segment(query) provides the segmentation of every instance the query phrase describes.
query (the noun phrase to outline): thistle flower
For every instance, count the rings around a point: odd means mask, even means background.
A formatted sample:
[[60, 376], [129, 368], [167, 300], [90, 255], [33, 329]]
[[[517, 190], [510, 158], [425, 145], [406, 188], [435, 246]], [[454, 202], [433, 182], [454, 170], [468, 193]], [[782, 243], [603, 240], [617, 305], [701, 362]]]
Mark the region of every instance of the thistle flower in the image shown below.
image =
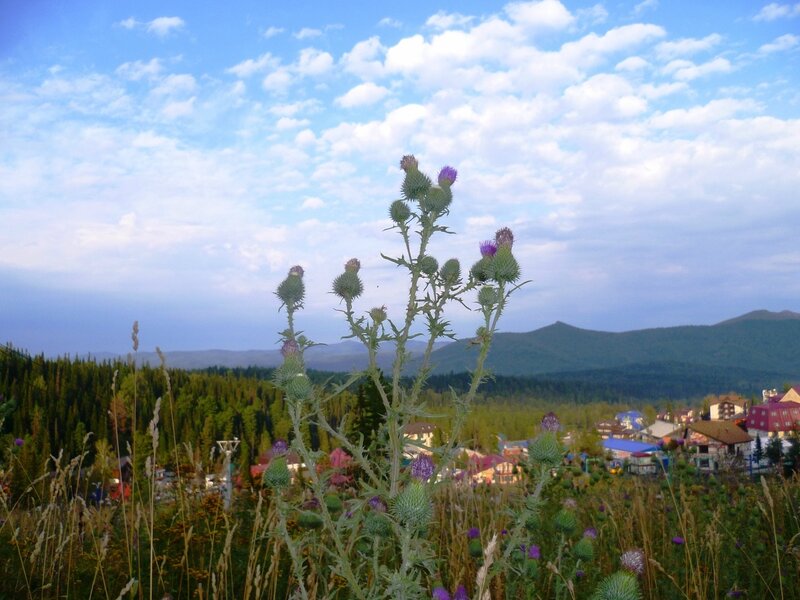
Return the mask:
[[544, 415], [541, 421], [541, 429], [544, 431], [548, 431], [555, 432], [559, 431], [561, 427], [560, 422], [556, 414], [551, 411]]
[[496, 232], [495, 239], [498, 247], [502, 247], [504, 246], [510, 249], [512, 248], [514, 240], [514, 236], [512, 231], [507, 227], [503, 227]]
[[597, 530], [594, 527], [590, 527], [584, 530], [583, 537], [592, 539], [596, 539], [598, 534]]
[[400, 161], [400, 165], [401, 169], [407, 173], [411, 170], [416, 170], [418, 167], [418, 162], [414, 155], [404, 155]]
[[284, 440], [280, 439], [273, 442], [271, 450], [272, 456], [280, 456], [287, 453], [288, 449], [288, 443]]
[[645, 565], [645, 558], [643, 550], [636, 548], [625, 551], [621, 556], [620, 559], [621, 566], [626, 570], [636, 575], [641, 575], [644, 573]]
[[20, 438], [16, 438], [14, 442], [14, 444], [18, 447], [22, 447], [24, 444], [24, 440]]
[[298, 265], [294, 265], [296, 266], [291, 267], [289, 271], [289, 275], [296, 276], [302, 278], [304, 274], [304, 270], [302, 266]]
[[453, 596], [453, 600], [469, 600], [469, 595], [464, 585], [458, 585]]
[[739, 598], [743, 596], [744, 595], [744, 591], [734, 587], [735, 588], [731, 588], [727, 593], [726, 596], [732, 598]]
[[438, 586], [433, 589], [432, 596], [433, 600], [451, 600], [451, 597], [448, 591], [444, 587]]
[[672, 543], [676, 545], [683, 545], [685, 542], [684, 538], [683, 538], [679, 536], [675, 536], [673, 537], [672, 538]]
[[457, 170], [450, 166], [444, 166], [440, 171], [438, 175], [438, 181], [439, 185], [443, 187], [447, 186], [448, 187], [452, 185], [456, 181], [457, 175]]
[[387, 316], [386, 307], [385, 305], [383, 306], [374, 308], [369, 311], [369, 315], [376, 324], [379, 324], [386, 320]]
[[387, 507], [383, 500], [378, 496], [373, 496], [368, 500], [368, 504], [372, 510], [377, 511], [375, 512], [386, 513]]
[[476, 527], [471, 527], [468, 531], [467, 533], [467, 537], [469, 540], [478, 538], [480, 537], [480, 533], [478, 528]]
[[411, 476], [420, 481], [427, 481], [433, 474], [435, 470], [435, 466], [431, 457], [426, 454], [421, 454], [411, 462]]
[[494, 241], [486, 240], [481, 242], [479, 246], [482, 257], [493, 257], [497, 250], [497, 245]]
[[539, 545], [530, 545], [527, 549], [527, 554], [526, 552], [528, 558], [534, 560], [539, 560], [541, 557], [541, 551]]
[[358, 273], [361, 266], [360, 261], [356, 258], [352, 258], [346, 262], [344, 268], [346, 272], [353, 272]]
[[298, 355], [300, 351], [299, 346], [294, 339], [286, 339], [281, 348], [281, 352], [284, 358], [289, 356], [293, 356]]
[[577, 501], [573, 498], [567, 498], [563, 500], [562, 505], [565, 509], [572, 510], [576, 510], [578, 506]]

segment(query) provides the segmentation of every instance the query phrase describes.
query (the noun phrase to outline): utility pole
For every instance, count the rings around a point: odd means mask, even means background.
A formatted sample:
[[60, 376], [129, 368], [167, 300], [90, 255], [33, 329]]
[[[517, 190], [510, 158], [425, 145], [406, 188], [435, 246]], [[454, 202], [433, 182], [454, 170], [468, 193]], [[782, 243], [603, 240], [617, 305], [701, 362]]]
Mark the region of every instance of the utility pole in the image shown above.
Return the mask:
[[226, 475], [226, 479], [225, 510], [230, 510], [232, 494], [232, 469], [231, 456], [238, 446], [240, 442], [237, 436], [232, 440], [218, 440], [217, 443], [220, 447], [221, 451], [225, 453], [225, 464], [224, 468]]

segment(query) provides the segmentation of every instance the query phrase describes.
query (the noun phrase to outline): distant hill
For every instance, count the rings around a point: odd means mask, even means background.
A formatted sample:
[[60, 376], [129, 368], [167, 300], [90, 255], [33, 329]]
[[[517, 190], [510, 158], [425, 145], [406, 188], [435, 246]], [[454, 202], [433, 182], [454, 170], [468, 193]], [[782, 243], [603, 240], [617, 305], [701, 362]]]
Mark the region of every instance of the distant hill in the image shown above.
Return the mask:
[[[740, 377], [737, 372], [748, 378], [763, 376], [763, 385], [781, 383], [776, 377], [791, 381], [800, 380], [800, 314], [787, 311], [779, 313], [757, 311], [710, 326], [685, 326], [649, 329], [617, 333], [580, 329], [561, 322], [527, 333], [501, 333], [496, 336], [487, 360], [488, 367], [496, 375], [605, 383], [635, 378], [637, 371], [651, 378], [656, 373], [686, 377], [688, 371], [700, 375], [704, 367], [710, 373], [728, 373], [734, 381]], [[459, 341], [434, 352], [432, 359], [435, 374], [459, 373], [473, 368], [478, 349], [465, 341]]]

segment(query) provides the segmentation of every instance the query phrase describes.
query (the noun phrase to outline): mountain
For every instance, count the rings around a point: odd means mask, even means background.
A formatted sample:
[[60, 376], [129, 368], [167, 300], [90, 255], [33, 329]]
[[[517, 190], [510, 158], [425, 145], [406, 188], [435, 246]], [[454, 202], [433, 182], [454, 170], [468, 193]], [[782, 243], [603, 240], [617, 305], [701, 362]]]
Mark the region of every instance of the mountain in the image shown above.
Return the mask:
[[[756, 311], [712, 326], [685, 326], [649, 329], [617, 333], [581, 329], [561, 322], [527, 333], [501, 333], [496, 335], [486, 363], [493, 373], [506, 376], [531, 377], [551, 376], [562, 380], [564, 373], [581, 373], [585, 377], [605, 379], [615, 371], [633, 371], [648, 364], [647, 371], [662, 369], [664, 365], [690, 365], [695, 370], [699, 367], [746, 371], [751, 376], [759, 373], [800, 380], [800, 314], [787, 311], [772, 313], [768, 311]], [[473, 368], [478, 349], [465, 340], [446, 346], [432, 354], [433, 373], [441, 374], [462, 372]]]

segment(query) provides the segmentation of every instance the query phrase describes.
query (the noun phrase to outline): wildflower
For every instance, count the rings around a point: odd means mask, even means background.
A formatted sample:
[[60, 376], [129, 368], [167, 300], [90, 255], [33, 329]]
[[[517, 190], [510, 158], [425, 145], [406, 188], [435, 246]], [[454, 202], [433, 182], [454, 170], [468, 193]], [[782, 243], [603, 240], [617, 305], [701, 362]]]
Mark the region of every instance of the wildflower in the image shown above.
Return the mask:
[[375, 323], [379, 324], [386, 320], [387, 316], [386, 307], [384, 304], [383, 306], [374, 308], [369, 311], [370, 316]]
[[529, 559], [538, 560], [541, 558], [541, 551], [539, 545], [530, 545], [527, 550], [527, 556]]
[[286, 441], [278, 439], [274, 442], [272, 446], [272, 456], [279, 456], [285, 454], [288, 450], [288, 445]]
[[541, 427], [543, 431], [547, 431], [556, 432], [560, 430], [560, 422], [557, 416], [554, 412], [549, 412], [541, 419]]
[[433, 600], [451, 600], [451, 597], [448, 591], [444, 587], [438, 586], [434, 588], [432, 595]]
[[345, 271], [351, 271], [357, 273], [360, 269], [361, 266], [360, 261], [356, 258], [352, 258], [346, 262], [344, 267]]
[[469, 600], [469, 595], [464, 585], [458, 585], [453, 596], [453, 600]]
[[578, 569], [575, 574], [576, 579], [582, 579], [585, 575], [585, 571], [581, 569]]
[[480, 250], [482, 257], [490, 257], [494, 256], [497, 250], [497, 244], [493, 241], [488, 240], [480, 242]]
[[744, 595], [744, 591], [736, 588], [735, 586], [734, 588], [732, 588], [727, 592], [726, 596], [732, 598], [738, 598], [743, 596]]
[[281, 352], [284, 358], [288, 356], [293, 356], [299, 354], [300, 349], [298, 343], [293, 339], [288, 339], [284, 341], [281, 350]]
[[443, 187], [447, 186], [451, 186], [455, 181], [457, 177], [457, 170], [450, 166], [444, 166], [440, 171], [438, 175], [438, 181], [439, 185]]
[[575, 499], [571, 498], [566, 498], [563, 502], [562, 504], [565, 509], [574, 510], [578, 509], [577, 508], [577, 503]]
[[510, 249], [512, 248], [514, 240], [514, 236], [512, 231], [507, 227], [503, 227], [497, 231], [495, 237], [498, 247], [504, 246]]
[[590, 528], [585, 529], [583, 534], [583, 538], [584, 537], [592, 539], [596, 539], [598, 534], [597, 530], [593, 527], [588, 527]]
[[636, 549], [631, 549], [623, 553], [620, 558], [621, 566], [626, 570], [636, 575], [641, 575], [644, 573], [645, 565], [645, 557], [643, 552], [641, 549], [635, 548]]
[[404, 155], [400, 162], [400, 167], [407, 173], [411, 170], [416, 170], [418, 167], [418, 162], [414, 155]]
[[604, 504], [600, 504], [598, 508], [599, 512], [601, 512], [601, 513], [605, 512], [606, 508]]
[[683, 545], [685, 542], [684, 538], [683, 538], [679, 536], [673, 536], [672, 539], [673, 544], [678, 545]]
[[304, 270], [302, 266], [298, 265], [294, 265], [296, 266], [291, 267], [289, 271], [289, 275], [296, 276], [302, 278], [304, 274]]
[[432, 459], [426, 454], [421, 454], [411, 462], [411, 475], [416, 479], [422, 481], [427, 481], [433, 474], [435, 470], [435, 466]]
[[387, 509], [386, 505], [382, 499], [378, 496], [374, 496], [369, 499], [368, 504], [373, 510], [381, 513], [385, 513]]
[[479, 538], [480, 536], [479, 529], [476, 527], [472, 527], [468, 530], [467, 535], [468, 540]]
[[14, 442], [14, 444], [18, 447], [22, 447], [24, 444], [24, 440], [20, 438], [16, 438]]

